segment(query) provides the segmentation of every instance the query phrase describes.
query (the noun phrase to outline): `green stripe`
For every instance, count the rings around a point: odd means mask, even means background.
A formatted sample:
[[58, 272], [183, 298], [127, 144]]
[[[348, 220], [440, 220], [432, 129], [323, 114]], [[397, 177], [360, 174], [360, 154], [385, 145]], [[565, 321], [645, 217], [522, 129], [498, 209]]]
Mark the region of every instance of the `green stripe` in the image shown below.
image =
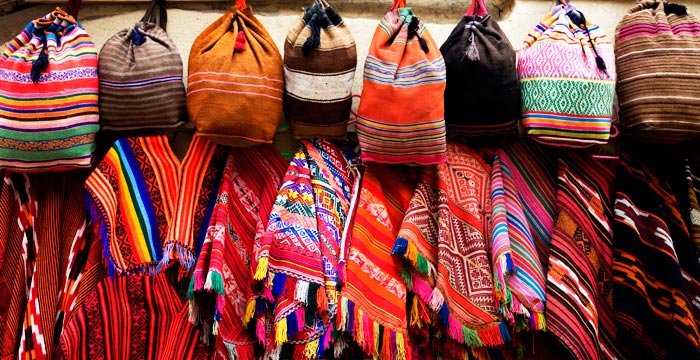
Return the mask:
[[529, 81], [521, 81], [522, 105], [523, 112], [539, 112], [562, 113], [576, 115], [599, 116], [611, 116], [613, 99], [615, 92], [615, 83], [609, 80], [599, 79], [570, 80], [565, 78], [551, 79], [536, 78]]
[[51, 161], [59, 159], [78, 157], [84, 156], [93, 153], [96, 147], [94, 142], [89, 142], [91, 143], [76, 146], [64, 149], [56, 150], [36, 151], [38, 150], [25, 151], [6, 148], [0, 148], [0, 158], [11, 160], [36, 161]]
[[25, 142], [35, 142], [65, 139], [77, 136], [96, 133], [99, 129], [99, 125], [95, 124], [93, 125], [85, 125], [69, 129], [59, 130], [52, 130], [40, 132], [28, 132], [9, 130], [3, 129], [1, 134], [0, 139], [8, 139]]

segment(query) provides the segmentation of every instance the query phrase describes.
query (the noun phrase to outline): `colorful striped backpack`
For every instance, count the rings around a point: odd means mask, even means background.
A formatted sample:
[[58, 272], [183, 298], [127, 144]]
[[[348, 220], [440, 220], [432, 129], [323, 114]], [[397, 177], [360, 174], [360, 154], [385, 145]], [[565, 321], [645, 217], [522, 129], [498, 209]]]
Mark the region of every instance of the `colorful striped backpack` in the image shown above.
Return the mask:
[[132, 28], [123, 29], [106, 41], [99, 54], [100, 114], [101, 130], [120, 133], [138, 131], [135, 135], [146, 135], [142, 132], [176, 128], [187, 122], [188, 118], [183, 77], [183, 64], [177, 48], [166, 32], [167, 16], [165, 0], [153, 0], [142, 19]]
[[473, 137], [477, 136], [517, 134], [517, 125], [520, 114], [520, 94], [516, 66], [516, 54], [510, 42], [498, 24], [488, 13], [483, 0], [473, 0], [469, 8], [440, 49], [446, 63], [447, 77], [445, 96], [445, 121], [449, 138], [453, 135]]
[[29, 23], [21, 33], [7, 43], [0, 59], [0, 168], [21, 172], [62, 171], [90, 167], [95, 146], [95, 134], [99, 129], [97, 51], [92, 39], [75, 18], [59, 8]]
[[235, 5], [225, 14], [205, 29], [195, 40], [191, 48], [188, 67], [187, 105], [189, 114], [200, 135], [220, 144], [230, 146], [250, 146], [266, 143], [271, 143], [276, 130], [283, 118], [283, 103], [284, 79], [282, 58], [277, 47], [262, 23], [253, 15], [252, 8], [246, 5], [245, 0], [237, 0]]
[[445, 64], [439, 49], [425, 26], [406, 5], [405, 0], [395, 0], [393, 7], [383, 18], [375, 31], [365, 63], [363, 86], [357, 117], [357, 133], [361, 148], [361, 158], [365, 162], [426, 165], [444, 163], [446, 147], [444, 111], [444, 95], [446, 76]]
[[641, 1], [626, 13], [616, 28], [616, 58], [618, 69], [617, 89], [620, 111], [620, 122], [623, 127], [638, 138], [657, 143], [676, 143], [692, 139], [700, 135], [700, 53], [700, 24], [695, 16], [687, 12], [685, 6], [658, 1]]
[[345, 138], [352, 102], [351, 98], [357, 60], [357, 55], [354, 37], [335, 9], [324, 0], [316, 0], [313, 5], [305, 9], [303, 14], [296, 20], [288, 31], [284, 47], [284, 63], [285, 85], [284, 110], [285, 116], [297, 138]]
[[607, 143], [610, 135], [616, 74], [612, 44], [599, 27], [587, 21], [582, 13], [572, 5], [557, 5], [527, 36], [518, 59], [518, 75], [522, 98], [521, 124], [528, 135], [538, 141], [548, 145], [567, 147], [583, 147]]

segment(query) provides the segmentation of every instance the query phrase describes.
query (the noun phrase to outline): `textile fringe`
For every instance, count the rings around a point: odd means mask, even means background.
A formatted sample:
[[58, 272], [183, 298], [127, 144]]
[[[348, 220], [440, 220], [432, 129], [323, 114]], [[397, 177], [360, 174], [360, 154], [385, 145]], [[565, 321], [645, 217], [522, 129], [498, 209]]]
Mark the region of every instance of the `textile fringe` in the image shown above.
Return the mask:
[[247, 326], [250, 321], [251, 320], [252, 320], [255, 314], [256, 304], [256, 299], [254, 298], [247, 303], [246, 310], [244, 317], [243, 326]]
[[256, 270], [253, 279], [259, 281], [264, 280], [266, 276], [267, 276], [269, 263], [269, 259], [266, 255], [265, 257], [261, 257], [258, 262]]
[[286, 317], [282, 319], [275, 325], [275, 340], [277, 345], [280, 346], [285, 343], [288, 339], [287, 332], [287, 319]]
[[231, 360], [256, 360], [254, 348], [252, 345], [238, 345], [231, 343], [223, 342], [227, 350], [229, 356], [228, 359]]
[[177, 255], [177, 259], [185, 270], [190, 271], [194, 266], [196, 262], [196, 257], [192, 251], [184, 246], [176, 243], [169, 243], [164, 247], [163, 256], [159, 265], [158, 263], [157, 272], [159, 272], [166, 267], [170, 262], [170, 256], [174, 251]]
[[488, 352], [486, 348], [472, 348], [470, 352], [471, 352], [472, 357], [473, 357], [477, 360], [491, 360], [491, 357]]
[[224, 286], [223, 282], [222, 275], [215, 271], [210, 271], [207, 275], [205, 284], [203, 289], [216, 292], [217, 294], [224, 295]]
[[387, 328], [372, 319], [360, 309], [356, 307], [353, 301], [345, 297], [340, 300], [343, 311], [343, 315], [340, 323], [341, 329], [351, 335], [354, 340], [358, 343], [365, 353], [381, 360], [405, 360], [411, 358], [411, 353], [406, 351], [409, 347], [407, 334], [405, 330], [399, 331]]
[[301, 303], [306, 304], [307, 304], [307, 299], [309, 295], [309, 282], [301, 280], [298, 280], [296, 284], [295, 295], [295, 300]]
[[343, 336], [342, 336], [334, 342], [333, 353], [335, 358], [340, 358], [345, 350], [349, 347], [349, 343], [347, 339]]
[[442, 324], [446, 328], [448, 336], [461, 344], [465, 344], [471, 347], [492, 346], [498, 346], [503, 345], [510, 340], [510, 335], [508, 331], [506, 323], [499, 321], [494, 322], [481, 329], [473, 329], [465, 326], [451, 314], [441, 292], [436, 288], [429, 291], [430, 286], [422, 279], [418, 276], [414, 275], [412, 281], [411, 287], [415, 294], [434, 311], [438, 314]]

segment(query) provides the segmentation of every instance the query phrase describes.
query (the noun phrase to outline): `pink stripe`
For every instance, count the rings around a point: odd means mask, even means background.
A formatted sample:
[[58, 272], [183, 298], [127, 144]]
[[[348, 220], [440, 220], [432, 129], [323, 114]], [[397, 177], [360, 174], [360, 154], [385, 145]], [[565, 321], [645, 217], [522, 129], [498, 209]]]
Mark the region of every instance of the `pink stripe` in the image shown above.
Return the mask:
[[195, 72], [197, 73], [190, 74], [188, 75], [188, 79], [199, 75], [217, 75], [228, 76], [246, 78], [250, 78], [259, 79], [282, 83], [283, 81], [279, 79], [275, 79], [266, 77], [262, 77], [249, 75], [241, 75], [228, 73], [214, 72]]
[[196, 93], [202, 91], [210, 91], [227, 93], [234, 94], [239, 94], [257, 96], [261, 96], [269, 98], [280, 101], [282, 101], [282, 97], [277, 97], [265, 94], [250, 92], [235, 91], [225, 90], [213, 88], [203, 88], [191, 91], [190, 92], [189, 90], [188, 95]]
[[541, 131], [544, 132], [554, 131], [557, 129], [578, 130], [595, 131], [609, 132], [609, 126], [595, 126], [573, 125], [554, 124], [546, 123], [540, 123], [532, 121], [524, 121], [522, 126], [529, 127], [542, 127], [548, 129], [533, 129], [527, 130], [537, 133]]
[[[0, 95], [16, 98], [27, 98], [32, 99], [38, 97], [47, 97], [47, 93], [23, 93], [9, 92], [0, 90]], [[91, 92], [93, 93], [97, 92], [97, 88], [79, 88], [77, 89], [71, 89], [61, 90], [60, 94], [61, 96], [80, 95], [86, 95]]]
[[269, 89], [273, 91], [280, 92], [280, 93], [284, 90], [273, 87], [265, 85], [257, 84], [253, 84], [237, 82], [224, 81], [220, 80], [210, 80], [204, 79], [206, 80], [199, 80], [194, 82], [190, 82], [189, 85], [192, 86], [199, 83], [203, 83], [205, 82], [212, 83], [229, 84], [233, 85], [246, 86], [259, 87]]

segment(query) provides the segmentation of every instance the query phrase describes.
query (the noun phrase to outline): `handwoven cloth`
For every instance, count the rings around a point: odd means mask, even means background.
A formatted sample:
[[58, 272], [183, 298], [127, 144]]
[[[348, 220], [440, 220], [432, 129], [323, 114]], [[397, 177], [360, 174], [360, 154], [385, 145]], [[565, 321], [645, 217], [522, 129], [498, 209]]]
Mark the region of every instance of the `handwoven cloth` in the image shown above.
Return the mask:
[[352, 230], [352, 237], [347, 256], [346, 281], [341, 293], [341, 315], [337, 328], [346, 332], [359, 344], [365, 354], [383, 359], [396, 359], [403, 360], [412, 358], [411, 345], [407, 330], [406, 301], [406, 285], [400, 275], [401, 267], [400, 259], [390, 254], [410, 200], [413, 189], [387, 167], [382, 165], [370, 164], [365, 167]]
[[103, 280], [86, 299], [83, 305], [65, 328], [61, 335], [55, 357], [60, 359], [211, 359], [211, 349], [198, 341], [200, 330], [188, 322], [188, 305], [181, 300], [164, 274], [152, 276], [132, 275]]
[[[536, 248], [534, 234], [525, 212], [524, 200], [520, 195], [520, 188], [514, 174], [518, 170], [509, 156], [502, 148], [495, 152], [491, 177], [491, 190], [492, 212], [491, 216], [492, 238], [491, 253], [496, 294], [500, 303], [500, 311], [511, 324], [515, 324], [516, 331], [525, 328], [531, 330], [545, 330], [545, 275]], [[546, 217], [539, 221], [551, 223], [553, 217]], [[521, 189], [526, 191], [527, 187]]]
[[61, 171], [90, 167], [95, 144], [94, 137], [99, 128], [98, 119], [98, 99], [97, 50], [91, 38], [77, 20], [58, 8], [47, 15], [28, 24], [20, 34], [6, 44], [0, 58], [0, 126], [3, 130], [0, 134], [0, 167], [25, 172]]
[[[244, 323], [248, 301], [252, 296], [252, 275], [250, 269], [255, 238], [262, 235], [264, 230], [285, 170], [285, 162], [278, 151], [271, 145], [261, 145], [254, 147], [233, 149], [229, 152], [207, 234], [195, 268], [189, 291], [207, 291], [216, 293], [214, 319], [201, 319], [206, 323], [213, 321], [212, 331], [216, 338], [215, 350], [218, 358], [233, 360], [255, 360], [254, 344], [258, 342], [247, 332]], [[190, 319], [197, 319], [200, 315], [197, 308], [190, 308]], [[191, 295], [190, 302], [195, 307], [212, 305], [195, 303]]]
[[410, 289], [437, 314], [448, 335], [458, 342], [473, 347], [502, 345], [510, 339], [506, 325], [500, 318], [494, 291], [490, 260], [488, 255], [489, 239], [488, 217], [491, 212], [490, 189], [490, 167], [472, 150], [461, 144], [447, 143], [447, 163], [436, 165], [435, 169], [425, 168], [401, 225], [396, 243], [393, 247], [393, 254], [401, 255], [413, 265]]
[[[350, 180], [347, 163], [341, 150], [329, 140], [301, 140], [283, 181], [273, 208], [262, 243], [254, 276], [256, 280], [263, 280], [272, 297], [274, 342], [270, 341], [279, 347], [286, 343], [295, 344], [294, 358], [317, 358], [331, 343], [331, 315], [335, 314], [337, 303], [337, 273], [340, 242], [350, 202]], [[264, 300], [260, 297], [255, 300], [256, 315], [260, 315], [256, 308]]]
[[558, 214], [552, 234], [546, 294], [546, 313], [547, 329], [578, 359], [611, 359], [620, 357], [616, 348], [616, 329], [613, 321], [612, 246], [612, 208], [611, 199], [613, 174], [597, 160], [585, 153], [572, 151], [563, 153], [559, 160], [556, 199]]
[[404, 163], [423, 165], [442, 163], [445, 157], [444, 91], [445, 87], [445, 63], [436, 44], [424, 24], [413, 13], [411, 8], [405, 7], [405, 0], [396, 0], [392, 9], [383, 18], [374, 32], [368, 55], [365, 61], [362, 93], [357, 116], [357, 133], [361, 148], [362, 162], [374, 162], [395, 164]]
[[192, 269], [207, 228], [226, 154], [226, 150], [195, 134], [184, 158], [181, 162], [173, 152], [165, 135], [148, 137], [122, 138], [116, 141], [102, 161], [88, 178], [85, 185], [90, 206], [92, 218], [101, 225], [100, 236], [104, 244], [108, 265], [111, 272], [130, 273], [145, 271], [153, 273], [172, 259], [178, 259], [185, 269]]
[[618, 327], [617, 340], [628, 358], [663, 359], [697, 358], [700, 353], [700, 335], [697, 322], [693, 315], [693, 304], [696, 295], [689, 294], [688, 280], [693, 278], [683, 271], [681, 258], [689, 251], [696, 260], [688, 235], [685, 231], [680, 213], [667, 206], [676, 203], [670, 188], [652, 173], [649, 168], [636, 158], [624, 152], [617, 171], [614, 232], [614, 296], [615, 320]]
[[479, 6], [473, 7], [463, 17], [440, 48], [446, 65], [447, 76], [445, 94], [445, 120], [448, 135], [481, 136], [513, 133], [517, 132], [517, 124], [520, 114], [520, 93], [517, 76], [515, 51], [505, 34], [495, 20], [488, 14], [482, 1]]
[[688, 140], [700, 134], [700, 80], [696, 76], [700, 71], [700, 24], [695, 16], [688, 13], [684, 6], [665, 2], [644, 0], [639, 2], [625, 14], [617, 26], [615, 36], [615, 54], [618, 67], [618, 78], [617, 90], [620, 112], [620, 122], [631, 133], [648, 141], [664, 143], [675, 143]]
[[284, 47], [284, 64], [285, 86], [284, 109], [285, 117], [290, 124], [297, 138], [342, 138], [346, 136], [348, 119], [350, 115], [352, 89], [357, 61], [357, 55], [354, 37], [335, 9], [324, 1], [317, 0], [312, 6], [306, 8], [303, 13], [293, 24], [287, 34]]
[[278, 49], [267, 31], [259, 20], [253, 15], [252, 8], [246, 5], [244, 0], [237, 0], [236, 5], [225, 14], [205, 29], [195, 40], [191, 48], [188, 66], [187, 101], [189, 115], [201, 135], [217, 143], [230, 146], [248, 146], [265, 143], [271, 143], [276, 130], [283, 117], [283, 96], [284, 86], [283, 63]]
[[[186, 104], [185, 89], [183, 81], [183, 66], [178, 49], [166, 32], [165, 0], [154, 0], [144, 16], [134, 27], [123, 29], [106, 41], [99, 53], [100, 122], [102, 131], [135, 131], [162, 130], [183, 125], [188, 119]], [[160, 17], [153, 13], [157, 7], [160, 12]]]
[[572, 4], [565, 9], [559, 4], [527, 35], [518, 58], [518, 73], [522, 95], [522, 108], [521, 123], [528, 135], [543, 143], [560, 146], [581, 147], [597, 144], [606, 143], [609, 137], [612, 117], [616, 75], [613, 48], [608, 38], [598, 26], [575, 14], [580, 14]]

